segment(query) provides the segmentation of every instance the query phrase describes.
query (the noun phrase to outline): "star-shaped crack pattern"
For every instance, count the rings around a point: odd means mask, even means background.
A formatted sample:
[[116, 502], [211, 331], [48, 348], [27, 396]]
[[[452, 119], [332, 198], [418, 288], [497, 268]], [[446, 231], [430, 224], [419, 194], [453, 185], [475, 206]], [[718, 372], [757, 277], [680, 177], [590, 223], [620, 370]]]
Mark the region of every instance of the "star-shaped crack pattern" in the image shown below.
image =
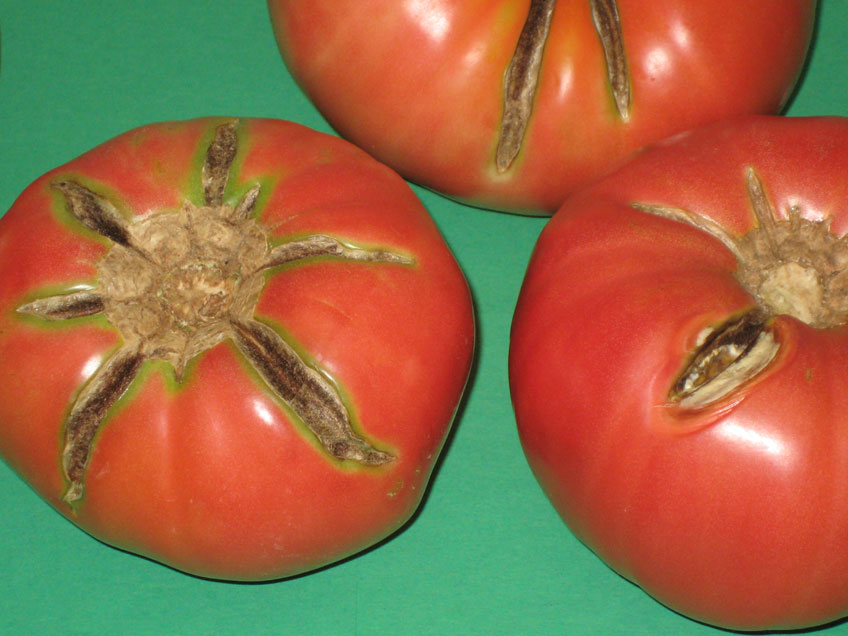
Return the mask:
[[306, 362], [277, 331], [253, 317], [266, 281], [266, 270], [319, 255], [349, 261], [412, 265], [413, 259], [390, 251], [361, 248], [332, 236], [317, 234], [271, 246], [268, 229], [253, 217], [261, 186], [255, 184], [234, 207], [224, 204], [224, 193], [238, 148], [237, 121], [217, 126], [214, 139], [207, 149], [201, 176], [205, 206], [185, 202], [179, 211], [156, 211], [131, 224], [108, 199], [70, 179], [51, 184], [61, 193], [71, 214], [88, 228], [110, 240], [113, 245], [97, 266], [97, 288], [37, 299], [18, 308], [19, 312], [50, 320], [64, 320], [102, 313], [121, 335], [123, 343], [102, 364], [78, 393], [65, 422], [62, 466], [68, 486], [63, 499], [72, 505], [83, 497], [86, 470], [93, 450], [93, 442], [109, 411], [135, 379], [147, 360], [165, 360], [173, 366], [177, 380], [181, 382], [187, 362], [224, 340], [230, 339], [263, 380], [272, 394], [285, 403], [308, 428], [328, 454], [336, 458], [373, 466], [393, 461], [393, 456], [374, 447], [354, 430], [349, 412], [334, 382], [319, 368]]

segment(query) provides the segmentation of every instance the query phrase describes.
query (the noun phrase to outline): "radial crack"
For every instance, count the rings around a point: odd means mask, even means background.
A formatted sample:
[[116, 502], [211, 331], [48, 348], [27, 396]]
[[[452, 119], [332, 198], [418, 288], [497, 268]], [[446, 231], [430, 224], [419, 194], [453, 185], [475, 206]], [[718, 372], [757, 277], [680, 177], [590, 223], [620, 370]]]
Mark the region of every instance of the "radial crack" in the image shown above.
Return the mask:
[[223, 202], [223, 195], [229, 176], [230, 168], [235, 158], [237, 150], [237, 138], [236, 131], [237, 121], [218, 126], [215, 131], [215, 136], [207, 151], [201, 177], [206, 204], [213, 207], [221, 206]]
[[71, 181], [58, 181], [51, 185], [63, 194], [70, 212], [88, 228], [117, 243], [126, 247], [133, 247], [132, 235], [129, 224], [126, 220], [109, 201], [99, 196], [78, 183]]
[[727, 247], [734, 255], [739, 262], [743, 261], [744, 255], [740, 249], [738, 239], [728, 232], [719, 224], [704, 216], [682, 209], [669, 206], [638, 203], [632, 203], [631, 207], [639, 211], [690, 225], [714, 237]]
[[41, 298], [21, 306], [16, 310], [20, 313], [32, 315], [51, 320], [63, 320], [92, 315], [102, 312], [104, 308], [104, 299], [98, 292], [86, 290], [63, 295]]
[[606, 63], [607, 75], [611, 90], [620, 118], [624, 121], [629, 120], [631, 104], [631, 90], [628, 70], [628, 66], [620, 20], [616, 0], [590, 0], [593, 20], [603, 48]]
[[250, 189], [242, 198], [237, 205], [230, 216], [232, 221], [237, 222], [247, 220], [253, 213], [259, 196], [261, 191], [261, 186], [257, 184]]
[[746, 381], [754, 377], [768, 365], [777, 353], [780, 346], [767, 326], [767, 314], [758, 307], [738, 317], [732, 317], [709, 334], [695, 351], [687, 365], [673, 384], [669, 394], [670, 401], [688, 409], [702, 408], [733, 392]]
[[370, 262], [393, 263], [409, 265], [414, 263], [413, 259], [385, 250], [372, 250], [348, 246], [330, 236], [317, 234], [309, 236], [303, 239], [284, 243], [271, 250], [267, 261], [263, 268], [269, 268], [315, 256], [332, 256], [346, 260]]
[[137, 346], [124, 346], [109, 358], [98, 370], [82, 390], [76, 400], [66, 421], [65, 434], [65, 444], [62, 455], [62, 463], [64, 474], [69, 484], [63, 499], [70, 504], [82, 498], [85, 473], [91, 452], [93, 440], [108, 411], [132, 383], [145, 359], [144, 355]]
[[271, 328], [254, 320], [244, 322], [232, 321], [233, 339], [237, 346], [279, 398], [287, 404], [317, 438], [326, 451], [338, 459], [347, 459], [370, 465], [377, 465], [389, 462], [394, 458], [387, 453], [377, 450], [353, 431], [347, 410], [333, 384], [320, 373], [306, 364], [294, 350]]
[[765, 192], [762, 182], [752, 167], [749, 167], [746, 172], [746, 182], [749, 196], [759, 227], [763, 229], [763, 233], [770, 250], [774, 256], [778, 256], [778, 248], [776, 240], [777, 230], [776, 213], [770, 201]]
[[529, 11], [510, 64], [505, 74], [503, 95], [504, 103], [499, 139], [495, 159], [496, 169], [500, 174], [508, 170], [520, 151], [532, 110], [537, 91], [543, 53], [548, 37], [555, 4], [555, 0], [531, 0]]

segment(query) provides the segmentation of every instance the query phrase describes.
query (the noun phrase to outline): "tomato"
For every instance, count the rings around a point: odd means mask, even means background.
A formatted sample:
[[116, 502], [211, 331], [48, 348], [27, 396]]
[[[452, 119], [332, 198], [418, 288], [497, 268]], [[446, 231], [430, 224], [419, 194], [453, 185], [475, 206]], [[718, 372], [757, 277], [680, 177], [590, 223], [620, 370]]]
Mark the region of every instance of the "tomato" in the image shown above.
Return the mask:
[[569, 193], [610, 170], [639, 147], [693, 127], [741, 114], [777, 112], [788, 98], [805, 59], [815, 15], [815, 0], [716, 0], [558, 0], [269, 0], [270, 14], [283, 59], [297, 82], [335, 129], [409, 179], [469, 204], [521, 213], [551, 214]]
[[122, 134], [33, 182], [0, 221], [0, 455], [60, 513], [102, 541], [204, 577], [251, 581], [284, 577], [335, 561], [375, 543], [404, 525], [419, 503], [455, 412], [468, 375], [474, 339], [470, 295], [464, 277], [429, 215], [400, 177], [347, 142], [287, 122], [272, 120], [203, 119], [150, 125]]
[[576, 536], [618, 572], [670, 607], [701, 621], [738, 629], [794, 628], [820, 624], [848, 614], [848, 396], [843, 385], [848, 362], [848, 194], [844, 174], [848, 159], [848, 118], [793, 119], [755, 115], [698, 129], [652, 147], [605, 179], [568, 199], [543, 231], [534, 250], [514, 316], [510, 348], [510, 384], [520, 438], [530, 466], [552, 503]]

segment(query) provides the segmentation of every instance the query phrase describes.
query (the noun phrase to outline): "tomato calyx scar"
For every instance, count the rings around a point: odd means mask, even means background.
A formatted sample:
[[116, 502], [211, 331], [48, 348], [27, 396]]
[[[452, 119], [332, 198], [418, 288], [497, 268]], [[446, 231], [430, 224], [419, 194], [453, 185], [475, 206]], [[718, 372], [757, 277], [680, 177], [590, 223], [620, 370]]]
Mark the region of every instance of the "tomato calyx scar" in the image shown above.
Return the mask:
[[[503, 98], [503, 110], [494, 164], [498, 173], [503, 174], [509, 170], [521, 150], [538, 90], [543, 55], [549, 35], [556, 0], [531, 0], [528, 13], [511, 60], [504, 75]], [[624, 122], [629, 121], [631, 105], [631, 91], [627, 59], [616, 0], [589, 0], [593, 22], [603, 50], [606, 67], [606, 77], [620, 120]]]
[[[675, 381], [669, 393], [670, 401], [691, 408], [699, 408], [715, 402], [764, 370], [775, 356], [780, 345], [768, 325], [775, 316], [790, 316], [815, 328], [827, 329], [848, 323], [848, 238], [836, 236], [830, 232], [831, 219], [815, 220], [804, 218], [800, 209], [794, 205], [780, 219], [754, 167], [746, 169], [746, 188], [757, 226], [741, 236], [736, 236], [708, 217], [675, 207], [640, 203], [630, 204], [637, 210], [691, 225], [717, 238], [733, 253], [737, 261], [736, 278], [755, 300], [757, 306], [743, 319], [731, 318], [716, 328], [712, 335], [690, 357], [690, 362]], [[712, 361], [721, 361], [716, 374]], [[710, 386], [722, 376], [726, 375], [718, 385]], [[724, 386], [728, 390], [716, 391], [717, 386]]]
[[177, 211], [155, 211], [135, 222], [128, 221], [109, 200], [73, 181], [57, 181], [52, 186], [62, 194], [69, 213], [88, 228], [112, 241], [112, 247], [97, 265], [97, 288], [37, 299], [18, 307], [18, 312], [50, 320], [65, 320], [101, 313], [122, 336], [122, 344], [103, 363], [80, 390], [65, 421], [62, 467], [68, 486], [63, 499], [74, 506], [83, 496], [86, 470], [92, 454], [94, 440], [109, 411], [131, 385], [146, 360], [164, 360], [173, 366], [177, 380], [181, 382], [188, 361], [223, 341], [229, 339], [260, 376], [271, 394], [289, 407], [333, 458], [374, 466], [393, 461], [393, 456], [374, 447], [354, 430], [350, 414], [333, 379], [314, 363], [308, 362], [274, 329], [253, 317], [270, 268], [313, 257], [411, 266], [412, 259], [391, 251], [362, 248], [328, 235], [316, 234], [270, 246], [268, 229], [253, 216], [261, 186], [252, 186], [233, 207], [224, 203], [224, 192], [238, 148], [237, 120], [217, 126], [201, 172], [204, 205], [187, 202]]

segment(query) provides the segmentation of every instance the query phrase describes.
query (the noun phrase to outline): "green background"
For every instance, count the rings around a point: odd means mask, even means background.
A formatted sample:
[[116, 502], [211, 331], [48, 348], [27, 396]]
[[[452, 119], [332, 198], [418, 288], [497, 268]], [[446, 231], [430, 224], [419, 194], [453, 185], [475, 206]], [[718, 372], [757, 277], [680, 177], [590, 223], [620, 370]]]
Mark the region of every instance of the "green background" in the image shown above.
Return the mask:
[[[202, 580], [103, 545], [69, 523], [38, 498], [4, 463], [0, 462], [0, 634], [331, 634], [335, 635], [432, 634], [589, 634], [680, 635], [723, 633], [674, 614], [611, 571], [568, 532], [536, 484], [522, 454], [514, 424], [506, 374], [510, 320], [528, 258], [545, 221], [468, 208], [416, 187], [468, 276], [476, 302], [479, 345], [477, 360], [465, 402], [419, 515], [406, 528], [376, 548], [310, 575], [263, 584], [239, 584]], [[211, 115], [263, 116], [290, 119], [329, 133], [329, 127], [292, 81], [279, 57], [263, 1], [150, 0], [143, 2], [80, 0], [0, 0], [1, 59], [0, 64], [0, 211], [8, 209], [20, 191], [41, 174], [121, 132], [146, 123]], [[848, 114], [848, 1], [823, 0], [808, 69], [788, 112], [790, 116]], [[848, 622], [823, 628], [821, 634], [848, 634]]]

